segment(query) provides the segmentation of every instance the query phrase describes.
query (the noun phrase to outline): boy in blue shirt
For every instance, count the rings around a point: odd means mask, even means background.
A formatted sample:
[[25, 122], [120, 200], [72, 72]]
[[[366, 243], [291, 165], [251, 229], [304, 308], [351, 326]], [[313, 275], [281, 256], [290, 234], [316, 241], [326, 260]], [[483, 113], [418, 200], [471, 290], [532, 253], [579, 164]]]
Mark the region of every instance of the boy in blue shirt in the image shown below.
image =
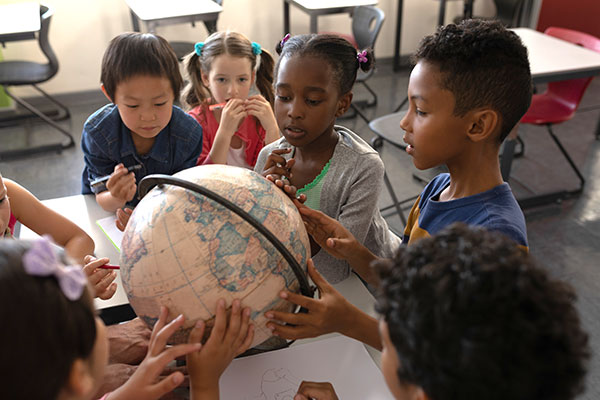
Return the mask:
[[[456, 223], [430, 238], [424, 238], [413, 245], [401, 248], [394, 259], [377, 262], [374, 266], [381, 278], [376, 308], [380, 315], [379, 328], [382, 339], [381, 370], [394, 399], [433, 400], [451, 399], [522, 400], [528, 399], [572, 400], [582, 391], [590, 353], [587, 335], [583, 329], [575, 304], [576, 298], [574, 291], [568, 284], [554, 279], [529, 256], [504, 235], [478, 227]], [[338, 398], [329, 383], [302, 382], [294, 400], [333, 400]]]
[[[193, 166], [202, 149], [202, 128], [193, 118], [172, 103], [178, 98], [183, 82], [176, 56], [166, 40], [153, 34], [123, 33], [111, 41], [103, 57], [101, 74], [102, 90], [111, 103], [103, 107], [90, 116], [84, 125], [81, 144], [85, 162], [82, 178], [82, 194], [95, 193], [97, 202], [106, 210], [112, 212], [127, 206], [134, 207], [139, 201], [136, 195], [138, 181], [148, 174], [172, 174]], [[105, 185], [90, 186], [91, 181], [107, 175], [111, 175]], [[129, 216], [121, 211], [119, 217], [122, 229]], [[130, 173], [127, 168], [142, 165]]]

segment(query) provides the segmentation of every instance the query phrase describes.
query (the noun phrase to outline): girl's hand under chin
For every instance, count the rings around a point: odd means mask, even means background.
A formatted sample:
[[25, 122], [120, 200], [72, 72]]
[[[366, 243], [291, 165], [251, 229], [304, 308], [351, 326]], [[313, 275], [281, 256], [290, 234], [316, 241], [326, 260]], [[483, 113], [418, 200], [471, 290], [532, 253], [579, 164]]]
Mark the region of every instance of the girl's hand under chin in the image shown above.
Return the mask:
[[220, 120], [219, 126], [219, 130], [231, 137], [233, 136], [242, 122], [248, 114], [245, 109], [244, 104], [244, 100], [238, 99], [230, 99], [222, 110]]

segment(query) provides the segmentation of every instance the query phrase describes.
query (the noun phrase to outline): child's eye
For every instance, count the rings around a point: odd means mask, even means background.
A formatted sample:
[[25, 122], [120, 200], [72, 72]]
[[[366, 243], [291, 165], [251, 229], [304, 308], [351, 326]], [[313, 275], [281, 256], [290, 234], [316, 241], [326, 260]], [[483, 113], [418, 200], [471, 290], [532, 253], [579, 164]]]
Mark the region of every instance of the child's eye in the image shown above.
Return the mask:
[[217, 78], [217, 80], [216, 78], [217, 82], [222, 83], [226, 82], [226, 79], [224, 78]]
[[426, 114], [427, 113], [420, 110], [418, 108], [416, 109], [415, 110], [416, 114], [419, 116], [425, 116]]
[[126, 105], [127, 109], [128, 108], [134, 109], [138, 107], [138, 105]]
[[6, 201], [4, 200], [8, 200], [8, 196], [5, 195], [5, 196], [0, 199], [0, 204], [2, 204]]
[[241, 82], [245, 82], [249, 79], [245, 78], [239, 78], [239, 81]]
[[279, 101], [286, 102], [290, 100], [290, 97], [289, 96], [277, 95], [276, 96], [276, 97]]
[[321, 103], [321, 100], [318, 100], [306, 99], [306, 103], [312, 106], [315, 106]]
[[165, 105], [166, 105], [167, 102], [166, 101], [161, 103], [156, 103], [155, 106], [159, 107]]

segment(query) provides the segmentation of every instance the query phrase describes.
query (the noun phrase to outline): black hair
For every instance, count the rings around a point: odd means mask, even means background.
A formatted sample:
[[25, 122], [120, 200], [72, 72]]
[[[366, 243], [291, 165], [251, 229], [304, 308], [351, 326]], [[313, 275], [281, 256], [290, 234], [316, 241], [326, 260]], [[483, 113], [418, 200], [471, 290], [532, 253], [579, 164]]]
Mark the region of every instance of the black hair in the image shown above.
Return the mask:
[[67, 382], [73, 363], [76, 359], [88, 359], [92, 352], [96, 338], [96, 324], [92, 298], [87, 287], [79, 300], [73, 301], [66, 298], [60, 288], [56, 279], [52, 276], [32, 276], [25, 272], [22, 261], [23, 255], [31, 246], [31, 242], [15, 240], [0, 240], [0, 319], [2, 326], [0, 338], [3, 368], [0, 377], [2, 397], [11, 400], [28, 399], [56, 399]]
[[146, 33], [129, 32], [120, 34], [111, 40], [108, 47], [103, 56], [101, 71], [101, 81], [108, 95], [113, 103], [117, 86], [122, 82], [134, 76], [143, 75], [167, 78], [170, 82], [175, 100], [179, 98], [181, 89], [183, 85], [183, 80], [180, 72], [177, 58], [169, 43], [163, 38], [157, 35]]
[[283, 45], [280, 41], [276, 46], [276, 51], [280, 56], [275, 68], [275, 76], [277, 76], [281, 60], [286, 57], [301, 56], [315, 56], [327, 62], [332, 68], [338, 87], [340, 96], [351, 91], [356, 79], [358, 68], [365, 72], [373, 68], [375, 63], [374, 54], [372, 49], [363, 49], [366, 53], [366, 62], [359, 62], [357, 55], [358, 51], [349, 41], [342, 37], [329, 34], [309, 34], [290, 37]]
[[381, 280], [377, 309], [387, 324], [391, 340], [398, 354], [400, 366], [397, 373], [400, 382], [420, 386], [431, 400], [486, 399], [490, 400], [523, 399], [565, 400], [574, 398], [583, 388], [589, 352], [587, 334], [583, 331], [575, 305], [576, 296], [569, 285], [549, 277], [546, 271], [536, 265], [531, 257], [511, 240], [497, 232], [490, 232], [481, 227], [469, 227], [458, 222], [436, 235], [400, 249], [393, 261], [375, 263]]
[[466, 20], [457, 25], [451, 24], [439, 28], [435, 34], [425, 37], [413, 57], [414, 64], [425, 61], [438, 67], [442, 75], [441, 87], [453, 93], [456, 102], [454, 111], [455, 115], [463, 116], [469, 111], [482, 107], [489, 107], [501, 114], [499, 141], [502, 142], [525, 113], [529, 107], [532, 95], [532, 83], [527, 51], [517, 34], [507, 29], [498, 21]]
[[186, 72], [189, 83], [185, 88], [183, 97], [186, 104], [190, 107], [195, 107], [201, 104], [211, 97], [210, 91], [204, 85], [201, 77], [201, 73], [208, 75], [211, 69], [212, 63], [217, 56], [227, 54], [237, 57], [244, 57], [250, 59], [252, 71], [256, 70], [255, 84], [259, 92], [272, 106], [274, 101], [273, 72], [274, 61], [270, 53], [262, 48], [260, 55], [254, 53], [253, 43], [243, 34], [230, 31], [212, 33], [204, 43], [200, 56], [193, 52], [186, 56], [185, 63]]

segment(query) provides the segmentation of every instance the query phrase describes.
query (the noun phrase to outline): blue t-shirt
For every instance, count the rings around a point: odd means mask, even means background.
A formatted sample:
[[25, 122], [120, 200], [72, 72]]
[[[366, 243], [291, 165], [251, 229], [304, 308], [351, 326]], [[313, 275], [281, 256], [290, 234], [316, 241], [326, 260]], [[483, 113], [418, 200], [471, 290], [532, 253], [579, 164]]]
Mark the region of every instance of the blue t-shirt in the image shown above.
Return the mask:
[[450, 176], [447, 172], [435, 177], [424, 189], [411, 210], [404, 233], [403, 242], [409, 245], [418, 239], [434, 235], [439, 231], [455, 222], [462, 222], [469, 225], [482, 226], [491, 231], [498, 231], [512, 239], [520, 246], [524, 248], [528, 247], [525, 218], [508, 184], [504, 183], [484, 192], [450, 201], [438, 201], [440, 194], [450, 183]]
[[[85, 165], [82, 176], [82, 194], [89, 194], [94, 193], [89, 183], [98, 178], [111, 174], [117, 164], [122, 163], [126, 167], [142, 164], [142, 169], [134, 171], [137, 184], [145, 176], [151, 174], [166, 174], [170, 175], [196, 165], [196, 161], [202, 150], [202, 129], [195, 119], [176, 106], [173, 106], [172, 116], [166, 127], [158, 134], [150, 151], [144, 156], [137, 154], [130, 131], [122, 121], [116, 105], [108, 104], [97, 111], [88, 118], [83, 127], [81, 146], [84, 154]], [[135, 206], [140, 201], [136, 196], [127, 206]]]

